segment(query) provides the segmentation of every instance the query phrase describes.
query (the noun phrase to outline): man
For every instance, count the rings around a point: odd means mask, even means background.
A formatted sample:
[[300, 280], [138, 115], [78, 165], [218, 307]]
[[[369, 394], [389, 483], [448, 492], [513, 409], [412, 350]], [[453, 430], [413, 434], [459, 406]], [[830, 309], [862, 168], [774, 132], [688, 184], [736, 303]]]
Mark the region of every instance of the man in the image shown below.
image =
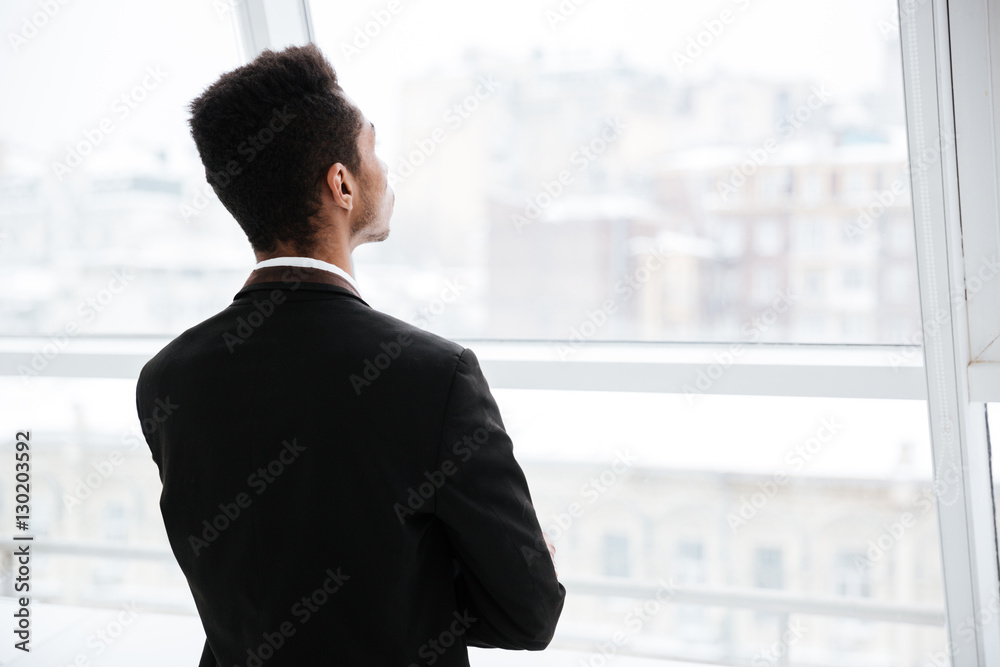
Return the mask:
[[182, 333], [144, 366], [137, 387], [137, 410], [163, 485], [160, 506], [171, 547], [189, 583], [207, 636], [200, 667], [469, 665], [466, 646], [542, 650], [550, 643], [566, 592], [556, 577], [551, 546], [539, 526], [525, 480], [475, 354], [470, 350], [372, 309], [363, 299], [353, 277], [351, 253], [359, 244], [386, 239], [394, 200], [385, 165], [374, 153], [375, 129], [339, 86], [334, 70], [314, 45], [261, 54], [254, 62], [224, 75], [192, 103], [191, 131], [215, 192], [246, 233], [259, 263], [227, 309]]

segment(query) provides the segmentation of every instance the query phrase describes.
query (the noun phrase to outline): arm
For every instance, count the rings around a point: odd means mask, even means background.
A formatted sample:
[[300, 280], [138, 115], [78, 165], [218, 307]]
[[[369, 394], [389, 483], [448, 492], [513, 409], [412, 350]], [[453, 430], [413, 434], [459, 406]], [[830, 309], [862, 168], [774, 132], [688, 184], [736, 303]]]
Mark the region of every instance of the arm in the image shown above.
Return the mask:
[[503, 426], [499, 411], [473, 352], [467, 348], [460, 357], [447, 403], [440, 445], [441, 471], [452, 470], [445, 461], [452, 460], [454, 468], [435, 495], [435, 514], [445, 524], [458, 564], [456, 595], [460, 606], [478, 619], [464, 637], [470, 646], [536, 650], [544, 649], [550, 642], [564, 602], [565, 588], [560, 584], [533, 507], [524, 474], [514, 458], [512, 444]]

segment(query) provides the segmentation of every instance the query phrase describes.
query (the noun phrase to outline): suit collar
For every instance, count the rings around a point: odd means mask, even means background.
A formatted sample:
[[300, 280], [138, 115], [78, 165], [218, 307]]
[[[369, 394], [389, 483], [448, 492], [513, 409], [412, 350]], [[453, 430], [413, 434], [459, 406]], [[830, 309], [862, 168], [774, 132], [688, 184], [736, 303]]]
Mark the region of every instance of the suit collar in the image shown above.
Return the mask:
[[233, 298], [236, 299], [251, 291], [263, 289], [313, 290], [324, 291], [345, 292], [368, 306], [353, 285], [339, 275], [320, 269], [304, 267], [272, 266], [253, 270], [241, 289]]

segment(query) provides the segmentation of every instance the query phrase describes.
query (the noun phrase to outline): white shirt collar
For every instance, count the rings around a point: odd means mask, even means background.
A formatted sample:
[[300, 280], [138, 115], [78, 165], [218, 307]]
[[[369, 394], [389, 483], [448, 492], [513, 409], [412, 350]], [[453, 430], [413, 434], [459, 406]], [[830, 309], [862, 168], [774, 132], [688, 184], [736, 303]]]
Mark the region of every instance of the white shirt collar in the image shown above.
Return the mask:
[[360, 289], [352, 276], [337, 265], [308, 257], [276, 257], [258, 262], [255, 266], [254, 270], [274, 266], [288, 266], [295, 267], [314, 268], [328, 271], [338, 275], [347, 280], [360, 294]]

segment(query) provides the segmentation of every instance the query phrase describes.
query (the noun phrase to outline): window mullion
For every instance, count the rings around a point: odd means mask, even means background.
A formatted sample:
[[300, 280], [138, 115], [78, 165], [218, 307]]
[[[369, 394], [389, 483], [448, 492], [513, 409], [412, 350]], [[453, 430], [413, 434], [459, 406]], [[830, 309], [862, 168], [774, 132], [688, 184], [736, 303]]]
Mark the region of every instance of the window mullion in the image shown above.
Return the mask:
[[[986, 3], [977, 1], [955, 2], [950, 16], [947, 0], [924, 2], [900, 0], [899, 8], [908, 137], [928, 401], [949, 638], [948, 651], [954, 667], [1000, 663], [1000, 616], [980, 614], [996, 602], [998, 591], [996, 540], [984, 406], [971, 401], [969, 393], [969, 329], [965, 299], [952, 297], [965, 294], [965, 273], [958, 191], [961, 142], [956, 147], [955, 108], [978, 102], [964, 90], [952, 87], [953, 52], [958, 59], [965, 49], [988, 51]], [[976, 142], [982, 135], [964, 127], [958, 138]], [[962, 70], [963, 76], [976, 76], [978, 72]], [[978, 75], [988, 74], [988, 63]]]

